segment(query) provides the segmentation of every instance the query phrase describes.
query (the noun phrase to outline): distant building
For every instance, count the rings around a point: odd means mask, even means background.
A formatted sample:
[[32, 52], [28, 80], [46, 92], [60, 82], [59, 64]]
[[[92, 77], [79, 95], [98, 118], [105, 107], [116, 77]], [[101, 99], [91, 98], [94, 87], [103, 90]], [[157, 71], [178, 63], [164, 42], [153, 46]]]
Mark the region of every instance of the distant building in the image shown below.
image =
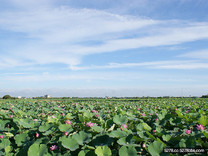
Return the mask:
[[22, 97], [21, 96], [17, 96], [17, 99], [21, 99]]
[[50, 98], [50, 95], [46, 95], [43, 97], [47, 98]]

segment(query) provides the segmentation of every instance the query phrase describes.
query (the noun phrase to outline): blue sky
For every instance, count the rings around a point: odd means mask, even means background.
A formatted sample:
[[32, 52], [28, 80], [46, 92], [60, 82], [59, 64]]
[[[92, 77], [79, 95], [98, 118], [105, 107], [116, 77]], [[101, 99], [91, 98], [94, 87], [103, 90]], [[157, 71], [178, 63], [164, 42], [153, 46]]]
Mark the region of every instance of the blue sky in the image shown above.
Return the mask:
[[6, 94], [26, 96], [40, 96], [44, 94], [49, 94], [53, 96], [190, 96], [199, 96], [203, 94], [208, 94], [208, 10], [208, 0], [202, 0], [120, 0], [51, 0], [1, 0], [0, 13], [0, 97]]

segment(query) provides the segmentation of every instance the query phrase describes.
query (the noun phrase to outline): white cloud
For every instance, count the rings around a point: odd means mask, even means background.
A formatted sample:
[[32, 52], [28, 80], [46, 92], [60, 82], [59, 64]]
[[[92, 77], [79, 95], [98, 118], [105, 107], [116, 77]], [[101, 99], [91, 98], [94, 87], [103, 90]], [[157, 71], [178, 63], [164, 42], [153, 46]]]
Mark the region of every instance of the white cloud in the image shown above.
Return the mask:
[[[74, 82], [86, 82], [89, 84], [93, 84], [97, 82], [102, 82], [104, 87], [106, 85], [104, 84], [112, 81], [131, 82], [135, 85], [134, 82], [139, 80], [139, 82], [137, 82], [137, 85], [141, 85], [144, 81], [155, 82], [165, 82], [163, 81], [170, 82], [195, 82], [199, 80], [199, 79], [204, 80], [208, 78], [206, 75], [205, 77], [198, 75], [193, 76], [187, 75], [172, 75], [163, 73], [162, 75], [159, 73], [154, 73], [142, 72], [138, 70], [137, 72], [111, 71], [113, 72], [107, 71], [92, 71], [84, 72], [62, 73], [49, 73], [51, 72], [35, 73], [37, 74], [27, 72], [23, 73], [11, 73], [1, 74], [0, 81], [3, 82], [8, 82], [16, 84], [21, 84], [24, 82], [23, 86], [27, 83], [34, 83], [39, 82], [37, 83], [42, 83], [43, 87], [45, 82], [53, 82], [56, 84], [55, 82], [64, 82], [64, 84], [72, 84], [72, 86]], [[164, 63], [152, 63], [150, 68], [152, 68], [154, 64], [166, 64]], [[120, 64], [116, 66], [125, 66]], [[54, 84], [50, 84], [51, 87]], [[130, 85], [132, 84], [127, 84]]]
[[203, 60], [207, 60], [208, 58], [208, 49], [202, 49], [204, 50], [200, 50], [191, 52], [189, 52], [178, 56], [181, 57], [194, 58]]
[[[33, 10], [20, 11], [8, 12], [3, 12], [0, 16], [0, 28], [12, 32], [16, 32], [24, 34], [24, 44], [18, 46], [18, 48], [14, 46], [14, 50], [6, 51], [11, 55], [8, 57], [19, 60], [17, 62], [23, 60], [28, 60], [35, 64], [65, 63], [63, 64], [75, 65], [80, 63], [83, 56], [80, 52], [83, 48], [88, 50], [90, 47], [82, 45], [82, 42], [101, 42], [107, 38], [111, 39], [117, 36], [121, 36], [127, 32], [131, 31], [145, 27], [149, 25], [153, 25], [157, 23], [157, 21], [146, 19], [116, 15], [102, 11], [85, 9], [76, 9], [65, 7], [60, 7], [56, 8], [52, 8]], [[84, 56], [92, 52], [84, 50]]]
[[[161, 21], [145, 18], [114, 14], [104, 11], [89, 9], [76, 9], [59, 5], [57, 6], [53, 5], [53, 1], [31, 1], [12, 0], [11, 3], [19, 7], [34, 6], [35, 9], [30, 8], [11, 11], [3, 11], [0, 15], [0, 26], [1, 30], [5, 30], [11, 32], [19, 33], [22, 38], [23, 42], [12, 45], [13, 49], [5, 52], [8, 54], [0, 58], [1, 63], [0, 67], [10, 66], [10, 67], [40, 64], [45, 64], [62, 63], [67, 65], [72, 69], [78, 68], [77, 66], [82, 63], [82, 59], [87, 55], [118, 51], [144, 47], [153, 47], [171, 45], [178, 45], [185, 42], [200, 40], [208, 38], [208, 23], [191, 23], [183, 21], [171, 20], [173, 21]], [[45, 7], [36, 7], [42, 5]]]
[[104, 69], [122, 68], [137, 67], [139, 67], [153, 69], [188, 69], [186, 70], [195, 69], [208, 69], [208, 63], [203, 63], [198, 61], [188, 60], [172, 60], [168, 61], [155, 61], [149, 62], [131, 63], [110, 63], [107, 65], [101, 66], [97, 66], [95, 65], [82, 67], [78, 66], [70, 66], [70, 69], [73, 70], [87, 70]]

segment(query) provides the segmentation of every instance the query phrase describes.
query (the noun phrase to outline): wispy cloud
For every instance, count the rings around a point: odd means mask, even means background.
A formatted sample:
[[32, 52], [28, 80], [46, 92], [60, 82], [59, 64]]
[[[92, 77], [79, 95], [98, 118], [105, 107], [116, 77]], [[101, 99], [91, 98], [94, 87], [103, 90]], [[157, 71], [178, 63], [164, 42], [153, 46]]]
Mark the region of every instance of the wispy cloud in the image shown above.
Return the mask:
[[[208, 2], [191, 0], [186, 1], [174, 0], [173, 1], [161, 0], [154, 1], [150, 0], [123, 0], [119, 1], [101, 0], [100, 1], [92, 0], [81, 1], [49, 0], [2, 0], [0, 8], [0, 83], [2, 87], [9, 88], [27, 88], [72, 87], [102, 87], [139, 87], [143, 85], [143, 89], [146, 87], [167, 85], [167, 88], [174, 85], [180, 87], [186, 84], [187, 86], [193, 83], [197, 85], [206, 85], [207, 74], [201, 71], [208, 69], [208, 65], [207, 61], [208, 57], [207, 49], [201, 49], [206, 46], [206, 42], [208, 39], [208, 18], [205, 13]], [[193, 12], [196, 7], [197, 11]], [[184, 11], [188, 9], [188, 13]]]
[[208, 60], [208, 49], [204, 49], [202, 50], [201, 50], [190, 52], [183, 54], [182, 54], [177, 57], [181, 57], [192, 58], [204, 60]]
[[87, 70], [104, 69], [123, 68], [138, 67], [142, 67], [152, 69], [187, 69], [187, 70], [194, 69], [208, 69], [208, 63], [203, 63], [198, 61], [190, 60], [171, 60], [169, 61], [154, 61], [150, 62], [132, 63], [109, 63], [108, 65], [100, 66], [93, 65], [84, 67], [75, 66], [71, 66], [70, 69], [75, 70]]
[[[22, 64], [25, 60], [33, 64], [43, 64], [62, 63], [71, 66], [73, 66], [81, 64], [83, 57], [93, 54], [103, 53], [145, 47], [153, 47], [169, 45], [178, 45], [185, 42], [189, 42], [208, 38], [208, 23], [192, 23], [174, 20], [175, 21], [162, 21], [145, 18], [120, 15], [98, 10], [86, 9], [76, 9], [68, 7], [48, 5], [49, 7], [40, 8], [37, 10], [32, 10], [34, 9], [9, 12], [1, 12], [0, 19], [0, 28], [12, 32], [18, 32], [24, 41], [24, 44], [12, 47], [16, 47], [12, 50], [8, 51], [10, 59], [15, 60], [11, 66], [17, 66]], [[19, 0], [14, 1], [21, 5], [22, 5]], [[37, 4], [42, 3], [38, 1]]]

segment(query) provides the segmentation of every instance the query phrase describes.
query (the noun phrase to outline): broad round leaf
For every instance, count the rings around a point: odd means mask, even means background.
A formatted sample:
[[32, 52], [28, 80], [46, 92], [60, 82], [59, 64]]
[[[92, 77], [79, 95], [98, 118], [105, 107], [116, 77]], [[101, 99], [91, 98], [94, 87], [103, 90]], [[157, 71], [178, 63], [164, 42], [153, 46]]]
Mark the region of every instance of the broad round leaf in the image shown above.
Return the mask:
[[117, 116], [114, 116], [113, 120], [115, 123], [120, 125], [125, 124], [129, 121], [128, 120], [125, 116], [115, 115]]
[[64, 147], [71, 150], [72, 151], [74, 151], [79, 148], [79, 145], [76, 140], [70, 137], [66, 138], [68, 137], [64, 137], [64, 139], [63, 137], [61, 141], [62, 141], [63, 148]]
[[84, 143], [89, 143], [91, 140], [92, 134], [88, 133], [85, 133], [84, 131], [80, 131], [82, 132], [77, 133], [71, 137], [76, 140], [79, 145], [84, 145]]
[[160, 156], [160, 153], [164, 152], [163, 151], [163, 147], [164, 147], [162, 143], [158, 141], [155, 141], [149, 145], [148, 148], [149, 153], [153, 156]]
[[107, 146], [99, 146], [95, 149], [95, 153], [98, 155], [96, 156], [111, 156], [112, 154], [110, 148]]
[[132, 146], [127, 146], [129, 147], [123, 146], [119, 149], [119, 156], [137, 156], [137, 152], [135, 148]]
[[29, 148], [28, 152], [28, 156], [43, 156], [48, 153], [47, 146], [43, 144], [32, 144]]

